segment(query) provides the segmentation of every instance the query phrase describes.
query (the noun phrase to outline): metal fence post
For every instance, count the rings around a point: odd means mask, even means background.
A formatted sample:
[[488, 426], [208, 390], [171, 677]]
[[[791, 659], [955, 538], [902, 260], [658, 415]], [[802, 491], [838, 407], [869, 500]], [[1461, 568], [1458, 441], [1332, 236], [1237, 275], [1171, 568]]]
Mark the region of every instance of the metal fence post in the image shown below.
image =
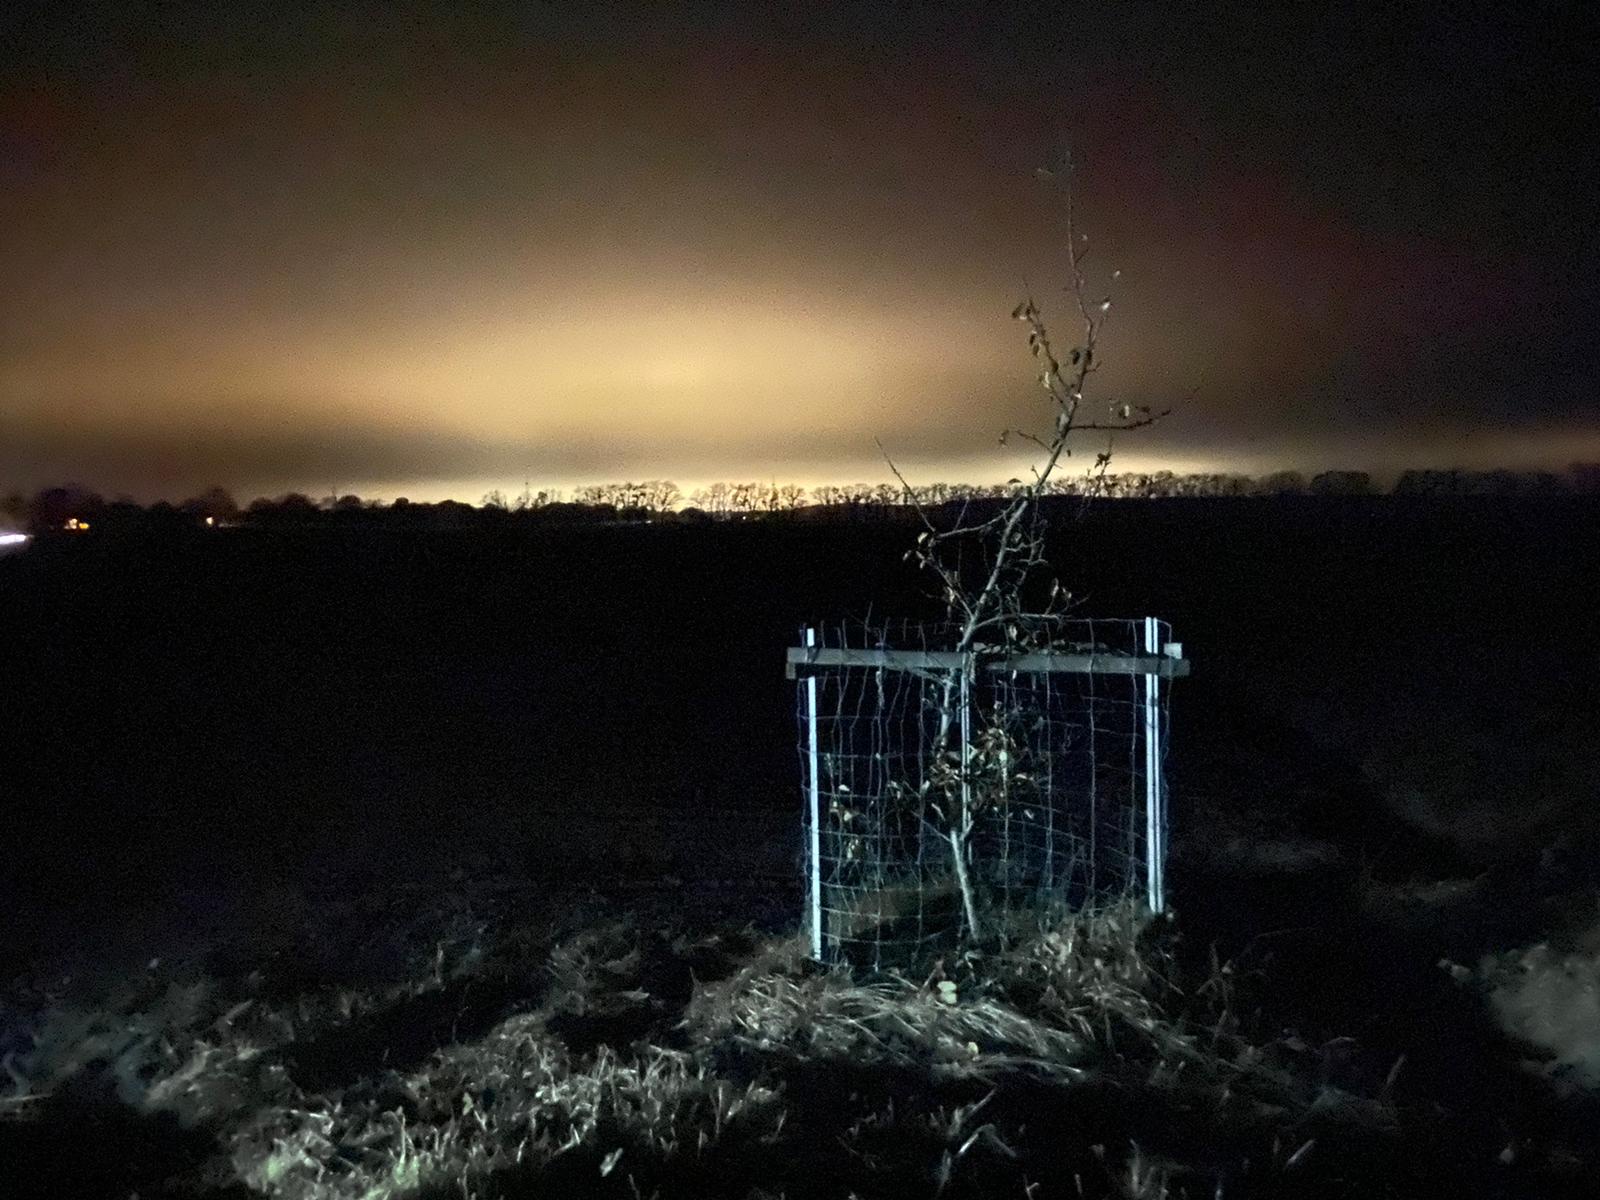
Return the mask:
[[[809, 812], [810, 822], [808, 858], [810, 926], [812, 957], [818, 961], [824, 960], [822, 909], [822, 871], [820, 837], [821, 804], [820, 797], [819, 711], [817, 675], [813, 672], [807, 676], [807, 712], [809, 743]], [[811, 648], [816, 646], [816, 629], [807, 627], [804, 632], [805, 646]]]
[[[1160, 718], [1160, 675], [1153, 671], [1145, 675], [1145, 692], [1143, 709], [1146, 822], [1147, 900], [1152, 913], [1164, 912], [1164, 862], [1165, 858], [1163, 810], [1164, 806]], [[1143, 649], [1148, 656], [1160, 655], [1159, 622], [1153, 616], [1144, 619]]]

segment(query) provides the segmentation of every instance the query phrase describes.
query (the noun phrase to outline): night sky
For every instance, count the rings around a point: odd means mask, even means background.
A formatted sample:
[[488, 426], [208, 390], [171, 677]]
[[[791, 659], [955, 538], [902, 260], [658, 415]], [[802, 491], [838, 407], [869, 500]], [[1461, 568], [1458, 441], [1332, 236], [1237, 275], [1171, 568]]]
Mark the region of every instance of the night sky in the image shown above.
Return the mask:
[[1095, 295], [1119, 269], [1097, 400], [1179, 405], [1171, 420], [1118, 445], [1118, 467], [1192, 469], [1544, 465], [1599, 458], [1595, 145], [1597, 36], [1586, 6], [1527, 5], [1267, 5], [878, 5], [868, 9], [510, 4], [147, 5], [56, 3], [0, 15], [0, 489], [78, 480], [109, 494], [176, 498], [217, 482], [245, 496], [289, 490], [476, 500], [483, 491], [634, 477], [814, 482], [886, 478], [875, 436], [920, 480], [1002, 478], [1015, 469], [995, 435], [1044, 415], [1013, 306], [1029, 288], [1064, 322], [1061, 196], [1034, 174], [1071, 143]]

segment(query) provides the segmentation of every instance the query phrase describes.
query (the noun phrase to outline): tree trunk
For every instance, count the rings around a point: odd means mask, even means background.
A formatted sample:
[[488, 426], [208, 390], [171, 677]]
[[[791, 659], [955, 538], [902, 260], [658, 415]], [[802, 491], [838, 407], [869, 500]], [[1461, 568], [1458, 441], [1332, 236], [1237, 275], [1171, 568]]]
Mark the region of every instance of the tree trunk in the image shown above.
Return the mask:
[[965, 862], [965, 836], [953, 828], [948, 831], [948, 839], [950, 844], [955, 875], [960, 890], [969, 937], [975, 942], [979, 940], [981, 932], [976, 909], [975, 897], [973, 893]]

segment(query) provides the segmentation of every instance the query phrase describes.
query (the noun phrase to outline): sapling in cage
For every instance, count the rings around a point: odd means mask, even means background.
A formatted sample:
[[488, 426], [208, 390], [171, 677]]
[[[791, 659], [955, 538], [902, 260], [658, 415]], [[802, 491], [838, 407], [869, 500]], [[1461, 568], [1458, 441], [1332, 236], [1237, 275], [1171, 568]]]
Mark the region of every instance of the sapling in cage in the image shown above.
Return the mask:
[[[1153, 620], [1134, 622], [1115, 650], [1099, 647], [1047, 557], [1045, 499], [1080, 435], [1105, 434], [1081, 489], [1086, 498], [1101, 489], [1111, 457], [1110, 435], [1148, 426], [1166, 414], [1141, 404], [1107, 403], [1103, 417], [1087, 406], [1086, 389], [1099, 368], [1098, 347], [1112, 304], [1109, 294], [1093, 299], [1084, 276], [1085, 240], [1075, 229], [1069, 164], [1063, 171], [1069, 295], [1077, 328], [1071, 346], [1059, 347], [1032, 296], [1011, 314], [1025, 325], [1049, 422], [1043, 432], [1009, 429], [1000, 437], [1038, 450], [1027, 479], [1014, 478], [993, 505], [964, 504], [953, 520], [926, 505], [891, 457], [885, 460], [923, 527], [906, 555], [930, 579], [943, 619], [896, 647], [882, 628], [818, 639], [812, 630], [790, 660], [811, 673], [803, 685], [813, 940], [820, 955], [831, 937], [820, 916], [830, 886], [835, 901], [854, 890], [865, 895], [863, 910], [835, 903], [833, 933], [914, 915], [912, 941], [927, 934], [933, 899], [955, 897], [962, 937], [978, 942], [993, 934], [988, 917], [1010, 910], [1030, 888], [1035, 902], [1072, 895], [1060, 882], [1087, 873], [1094, 891], [1100, 863], [1075, 864], [1072, 856], [1100, 854], [1101, 814], [1095, 736], [1128, 743], [1132, 775], [1146, 790], [1143, 818], [1125, 817], [1139, 846], [1121, 846], [1125, 877], [1142, 858], [1149, 901], [1160, 906], [1158, 855], [1163, 818], [1161, 678], [1183, 673]], [[1086, 719], [1075, 722], [1053, 677], [1065, 673], [1121, 677], [1134, 693], [1124, 698], [1130, 721], [1098, 727], [1091, 687]], [[875, 714], [865, 791], [854, 778], [863, 752], [842, 742], [824, 755], [818, 673], [834, 671], [832, 736], [843, 736], [846, 709]], [[1067, 802], [1054, 777], [1076, 771], [1085, 790]], [[824, 840], [831, 840], [837, 877], [827, 884]], [[1086, 772], [1070, 763], [1086, 751], [1091, 760]], [[890, 711], [885, 705], [912, 703], [916, 711]], [[863, 671], [875, 672], [874, 682], [851, 678]], [[1075, 828], [1086, 819], [1092, 828], [1086, 838]]]
[[[987, 658], [978, 664], [950, 650], [943, 628], [909, 623], [844, 623], [809, 629], [788, 656], [799, 683], [802, 773], [807, 795], [807, 858], [811, 933], [820, 957], [847, 957], [877, 964], [972, 933], [967, 912], [976, 910], [990, 939], [1053, 914], [1136, 898], [1160, 910], [1164, 854], [1166, 693], [1160, 681], [1187, 673], [1163, 621], [1062, 618], [1059, 644], [1050, 650]], [[957, 732], [942, 758], [929, 753], [944, 719], [946, 679], [957, 676], [958, 708], [950, 723]], [[963, 871], [950, 862], [950, 825], [962, 821]]]

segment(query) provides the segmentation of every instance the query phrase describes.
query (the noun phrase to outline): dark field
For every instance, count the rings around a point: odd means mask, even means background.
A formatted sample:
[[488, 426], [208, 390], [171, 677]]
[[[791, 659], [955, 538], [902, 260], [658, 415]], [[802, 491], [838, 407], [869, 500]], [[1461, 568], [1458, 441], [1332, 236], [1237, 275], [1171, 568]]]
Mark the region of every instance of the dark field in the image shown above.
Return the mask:
[[[39, 1014], [92, 986], [100, 1004], [153, 957], [213, 981], [247, 977], [256, 958], [324, 955], [301, 983], [307, 995], [415, 970], [414, 951], [438, 946], [434, 982], [357, 1037], [330, 1017], [320, 1051], [285, 1067], [297, 1085], [332, 1095], [400, 1045], [413, 1066], [551, 998], [500, 982], [442, 1023], [427, 998], [457, 1000], [443, 956], [537, 912], [545, 948], [633, 913], [622, 948], [641, 991], [661, 990], [635, 952], [657, 922], [678, 931], [656, 968], [685, 988], [697, 938], [752, 923], [742, 955], [799, 925], [799, 802], [792, 692], [782, 655], [804, 621], [866, 613], [918, 616], [918, 583], [899, 559], [911, 536], [903, 526], [754, 524], [625, 526], [518, 534], [322, 530], [59, 540], [0, 561], [4, 944], [12, 1105], [37, 1090]], [[1057, 560], [1087, 615], [1166, 617], [1196, 668], [1173, 694], [1173, 977], [1201, 980], [1212, 958], [1238, 957], [1241, 992], [1228, 1034], [1307, 1047], [1308, 1107], [1329, 1087], [1399, 1111], [1381, 1154], [1350, 1141], [1342, 1165], [1285, 1124], [1273, 1175], [1197, 1165], [1207, 1154], [1167, 1145], [1159, 1191], [1126, 1136], [1097, 1132], [1108, 1181], [1081, 1183], [1093, 1195], [1587, 1195], [1594, 1182], [1591, 1088], [1600, 1078], [1600, 1004], [1582, 999], [1600, 955], [1595, 599], [1600, 589], [1600, 504], [1581, 501], [1369, 499], [1118, 502], [1060, 531]], [[996, 1115], [988, 1167], [982, 1139], [932, 1174], [766, 1176], [746, 1161], [675, 1176], [668, 1151], [629, 1186], [621, 1168], [540, 1182], [568, 1194], [848, 1194], [1074, 1195], [1070, 1178], [1003, 1173], [1035, 1152]], [[250, 1194], [201, 1170], [224, 1137], [212, 1116], [179, 1113], [175, 1144], [127, 1134], [157, 1164], [128, 1174], [72, 1153], [75, 1136], [117, 1147], [95, 1106], [0, 1122], [0, 1156], [23, 1147], [39, 1194]], [[611, 1035], [586, 1026], [563, 1043], [574, 1056], [669, 1037], [627, 1009]], [[268, 1195], [324, 1194], [259, 1172], [239, 1176]], [[377, 1195], [459, 1194], [398, 1174]], [[484, 1194], [526, 1194], [486, 1167], [473, 1184]], [[737, 955], [692, 977], [730, 978]], [[1543, 970], [1577, 985], [1539, 992]]]

